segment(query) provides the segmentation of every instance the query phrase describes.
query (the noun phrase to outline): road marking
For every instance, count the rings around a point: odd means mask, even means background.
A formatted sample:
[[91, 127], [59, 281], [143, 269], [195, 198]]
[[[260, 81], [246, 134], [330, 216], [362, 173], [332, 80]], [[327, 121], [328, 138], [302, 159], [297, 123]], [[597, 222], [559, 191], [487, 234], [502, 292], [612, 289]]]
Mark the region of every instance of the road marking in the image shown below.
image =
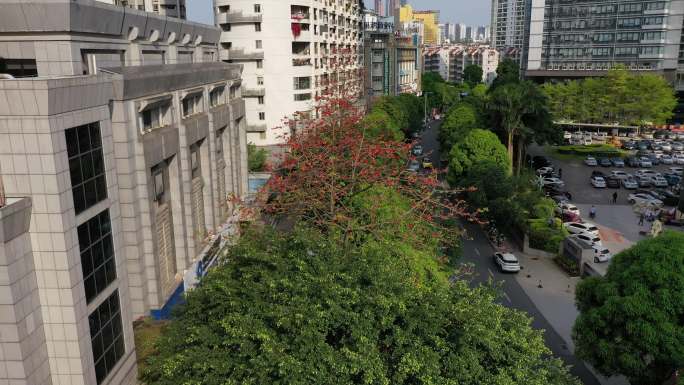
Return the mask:
[[513, 303], [512, 302], [510, 298], [507, 294], [508, 293], [503, 292], [504, 297], [508, 300], [509, 303]]
[[488, 268], [488, 270], [487, 268], [489, 274], [493, 279], [494, 277], [494, 275], [492, 271]]
[[476, 248], [474, 249], [476, 254], [479, 256], [481, 255], [479, 250], [480, 249]]

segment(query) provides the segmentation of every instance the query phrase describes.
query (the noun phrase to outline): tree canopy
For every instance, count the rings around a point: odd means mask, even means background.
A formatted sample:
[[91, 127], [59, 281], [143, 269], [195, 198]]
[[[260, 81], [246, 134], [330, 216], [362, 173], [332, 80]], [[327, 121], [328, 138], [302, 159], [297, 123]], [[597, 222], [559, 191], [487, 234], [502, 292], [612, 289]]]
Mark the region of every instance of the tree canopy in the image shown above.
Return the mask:
[[518, 64], [513, 60], [509, 58], [504, 58], [506, 59], [501, 60], [496, 70], [497, 76], [490, 87], [490, 91], [493, 91], [499, 87], [507, 84], [516, 83], [520, 81], [520, 68]]
[[570, 81], [556, 84], [548, 83], [542, 87], [549, 99], [550, 110], [554, 120], [588, 123], [635, 125], [643, 125], [664, 124], [672, 115], [677, 102], [673, 88], [662, 76], [655, 74], [638, 74], [630, 72], [623, 67], [617, 67], [610, 70], [606, 77]]
[[482, 83], [483, 76], [483, 72], [482, 68], [478, 65], [474, 64], [470, 64], [464, 68], [463, 77], [463, 81], [471, 87], [475, 87], [478, 84]]
[[449, 182], [453, 185], [459, 185], [459, 180], [466, 174], [476, 165], [485, 164], [489, 163], [499, 167], [504, 170], [508, 170], [510, 167], [506, 149], [495, 134], [490, 131], [479, 129], [473, 129], [465, 137], [454, 145], [449, 154]]
[[474, 106], [468, 103], [458, 103], [447, 111], [440, 127], [439, 135], [439, 139], [442, 151], [446, 153], [450, 151], [454, 144], [461, 140], [473, 129], [481, 127], [479, 119], [478, 112]]
[[605, 376], [623, 374], [635, 385], [659, 385], [672, 376], [675, 370], [684, 367], [684, 275], [682, 271], [684, 264], [684, 234], [677, 232], [667, 232], [656, 238], [642, 241], [633, 247], [615, 256], [612, 260], [606, 276], [589, 278], [579, 283], [576, 293], [576, 301], [580, 314], [574, 326], [573, 337], [577, 346], [576, 355], [590, 363]]

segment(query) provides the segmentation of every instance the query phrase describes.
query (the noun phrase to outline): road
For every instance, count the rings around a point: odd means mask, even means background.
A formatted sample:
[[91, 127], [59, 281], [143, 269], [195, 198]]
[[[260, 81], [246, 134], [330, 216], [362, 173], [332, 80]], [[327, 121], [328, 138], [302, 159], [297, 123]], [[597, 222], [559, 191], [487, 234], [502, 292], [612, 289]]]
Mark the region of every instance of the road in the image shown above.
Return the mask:
[[[462, 244], [463, 263], [473, 263], [475, 276], [473, 280], [473, 284], [487, 283], [490, 278], [501, 283], [502, 295], [499, 301], [502, 305], [525, 312], [533, 319], [532, 328], [543, 330], [546, 343], [556, 357], [561, 358], [567, 365], [571, 366], [571, 373], [578, 377], [585, 385], [601, 385], [595, 376], [589, 371], [584, 363], [576, 358], [569, 350], [565, 342], [549, 323], [536, 307], [512, 275], [499, 273], [492, 261], [492, 255], [494, 251], [486, 236], [478, 226], [469, 224], [464, 224], [467, 234]], [[433, 164], [438, 165], [440, 156], [439, 143], [437, 139], [440, 121], [431, 123], [427, 129], [423, 131], [421, 143], [427, 156], [431, 158]]]

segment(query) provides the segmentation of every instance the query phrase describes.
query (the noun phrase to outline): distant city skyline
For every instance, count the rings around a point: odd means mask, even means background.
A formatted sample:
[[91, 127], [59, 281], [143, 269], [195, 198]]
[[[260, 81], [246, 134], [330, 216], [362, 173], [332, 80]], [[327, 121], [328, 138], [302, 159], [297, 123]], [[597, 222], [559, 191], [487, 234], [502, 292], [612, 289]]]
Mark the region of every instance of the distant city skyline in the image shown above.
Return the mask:
[[[440, 23], [450, 22], [451, 23], [459, 23], [476, 26], [481, 25], [489, 25], [491, 18], [490, 10], [491, 8], [491, 1], [487, 0], [483, 1], [461, 0], [409, 0], [408, 3], [416, 9], [425, 10], [440, 10]], [[364, 0], [366, 7], [370, 9], [374, 7], [374, 0]]]

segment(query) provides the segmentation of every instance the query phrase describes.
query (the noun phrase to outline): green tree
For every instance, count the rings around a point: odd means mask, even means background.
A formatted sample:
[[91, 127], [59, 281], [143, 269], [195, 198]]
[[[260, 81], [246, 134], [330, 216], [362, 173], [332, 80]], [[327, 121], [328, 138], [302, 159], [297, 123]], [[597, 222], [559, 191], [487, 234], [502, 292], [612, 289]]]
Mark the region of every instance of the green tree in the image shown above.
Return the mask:
[[396, 97], [398, 102], [406, 113], [408, 117], [408, 131], [405, 131], [408, 137], [413, 132], [419, 132], [423, 127], [424, 104], [423, 100], [414, 94], [401, 94]]
[[504, 58], [499, 64], [496, 71], [497, 75], [490, 88], [490, 91], [492, 91], [503, 85], [520, 82], [520, 68], [518, 64], [513, 60], [508, 58]]
[[456, 142], [461, 140], [473, 129], [480, 127], [479, 117], [476, 109], [470, 103], [459, 103], [447, 111], [446, 115], [440, 127], [439, 135], [439, 139], [443, 153], [448, 153]]
[[635, 246], [615, 256], [610, 265], [606, 276], [589, 278], [579, 283], [576, 293], [576, 302], [580, 313], [573, 330], [573, 338], [577, 346], [576, 355], [589, 362], [605, 376], [623, 374], [635, 385], [660, 385], [672, 376], [675, 370], [684, 367], [684, 277], [682, 270], [684, 263], [684, 234], [677, 232], [667, 232], [657, 238], [641, 241]]
[[578, 385], [557, 360], [549, 359], [550, 351], [544, 345], [542, 333], [530, 327], [530, 320], [524, 313], [495, 304], [496, 293], [490, 288], [470, 288], [467, 282], [459, 280], [449, 286], [443, 279], [425, 274], [408, 254], [388, 243], [370, 242], [352, 250], [343, 250], [333, 241], [313, 231], [300, 229], [289, 235], [267, 233], [247, 235], [230, 253], [228, 261], [210, 273], [199, 287], [187, 295], [187, 303], [159, 340], [157, 351], [142, 379], [146, 384], [341, 384], [406, 385], [413, 384]]
[[396, 124], [395, 120], [390, 117], [384, 110], [376, 109], [366, 116], [363, 119], [360, 123], [361, 127], [366, 129], [367, 131], [372, 137], [391, 140], [400, 140], [405, 136]]
[[463, 139], [454, 145], [449, 154], [449, 164], [448, 179], [450, 184], [455, 186], [460, 185], [459, 180], [472, 169], [474, 165], [481, 163], [487, 163], [492, 164], [504, 170], [510, 169], [510, 164], [507, 154], [506, 147], [502, 145], [499, 139], [493, 132], [480, 129], [474, 129], [467, 134]]
[[252, 143], [248, 143], [247, 147], [248, 151], [248, 168], [250, 172], [256, 172], [263, 171], [265, 167], [268, 154], [266, 150], [258, 148]]
[[483, 71], [480, 65], [472, 64], [465, 67], [463, 75], [463, 81], [471, 87], [475, 87], [478, 84], [482, 83], [483, 75]]
[[408, 111], [404, 110], [401, 102], [396, 97], [388, 96], [382, 96], [375, 101], [371, 111], [384, 111], [392, 120], [395, 126], [403, 131], [408, 130], [409, 124], [409, 120]]

